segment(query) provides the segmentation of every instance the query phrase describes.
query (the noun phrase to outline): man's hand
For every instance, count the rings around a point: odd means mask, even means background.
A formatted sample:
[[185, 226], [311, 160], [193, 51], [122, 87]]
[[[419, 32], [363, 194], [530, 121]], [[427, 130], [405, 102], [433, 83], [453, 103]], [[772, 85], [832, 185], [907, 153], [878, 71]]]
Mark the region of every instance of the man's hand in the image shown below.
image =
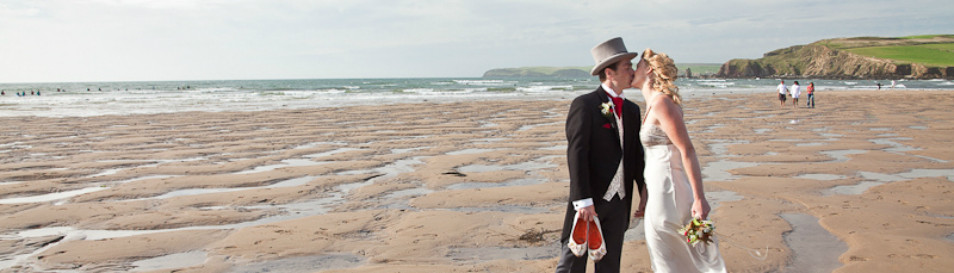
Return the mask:
[[578, 210], [578, 212], [583, 219], [588, 222], [592, 222], [594, 217], [598, 216], [597, 215], [595, 211], [595, 207], [591, 205]]
[[637, 218], [643, 218], [645, 215], [645, 211], [643, 209], [639, 209], [634, 213], [634, 217]]
[[645, 215], [645, 209], [648, 201], [647, 194], [645, 187], [643, 187], [643, 188], [640, 192], [640, 201], [637, 210], [634, 214], [635, 219], [636, 218], [643, 218]]

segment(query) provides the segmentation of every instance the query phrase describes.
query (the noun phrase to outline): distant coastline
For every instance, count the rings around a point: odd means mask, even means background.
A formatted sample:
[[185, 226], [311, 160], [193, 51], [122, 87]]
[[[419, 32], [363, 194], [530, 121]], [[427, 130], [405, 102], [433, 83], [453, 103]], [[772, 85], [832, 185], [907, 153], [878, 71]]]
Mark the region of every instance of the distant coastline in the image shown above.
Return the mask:
[[[687, 63], [677, 64], [681, 77], [696, 78], [742, 79], [775, 78], [791, 79], [806, 78], [838, 80], [891, 80], [908, 79], [913, 80], [954, 79], [954, 35], [948, 34], [881, 38], [883, 37], [860, 37], [827, 39], [804, 45], [797, 45], [768, 52], [758, 59], [733, 59], [721, 64], [705, 63]], [[537, 67], [497, 68], [486, 71], [483, 78], [589, 78], [589, 65], [579, 67]]]
[[[580, 66], [578, 67], [530, 67], [508, 68], [497, 68], [486, 71], [482, 77], [487, 78], [528, 78], [532, 77], [547, 78], [585, 78], [594, 77], [589, 74], [590, 66]], [[693, 78], [699, 77], [708, 78], [715, 76], [722, 64], [716, 63], [682, 63], [684, 64], [676, 64], [680, 71], [680, 76], [684, 76], [689, 75]]]

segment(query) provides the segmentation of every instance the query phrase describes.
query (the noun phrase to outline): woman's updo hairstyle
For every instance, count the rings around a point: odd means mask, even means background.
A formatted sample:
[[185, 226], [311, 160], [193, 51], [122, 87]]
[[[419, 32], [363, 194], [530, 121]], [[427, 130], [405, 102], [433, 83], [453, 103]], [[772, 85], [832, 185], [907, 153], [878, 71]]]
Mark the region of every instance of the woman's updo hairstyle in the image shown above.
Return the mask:
[[673, 83], [677, 78], [678, 70], [674, 63], [674, 61], [664, 53], [657, 53], [647, 48], [642, 54], [642, 59], [653, 69], [652, 86], [655, 90], [662, 92], [670, 97], [677, 105], [681, 105], [682, 99], [678, 92], [678, 87]]

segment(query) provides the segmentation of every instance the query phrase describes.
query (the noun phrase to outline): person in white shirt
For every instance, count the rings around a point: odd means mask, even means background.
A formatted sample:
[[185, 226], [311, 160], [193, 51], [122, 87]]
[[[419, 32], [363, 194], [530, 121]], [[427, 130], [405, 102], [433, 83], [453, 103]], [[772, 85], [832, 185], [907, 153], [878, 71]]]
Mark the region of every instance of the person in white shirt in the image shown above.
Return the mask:
[[793, 98], [793, 108], [797, 109], [799, 96], [801, 91], [800, 88], [798, 81], [794, 81], [794, 83], [791, 88], [791, 92], [790, 92]]
[[780, 108], [783, 107], [786, 100], [787, 89], [785, 85], [784, 80], [782, 80], [780, 84], [777, 86], [778, 96], [780, 103]]

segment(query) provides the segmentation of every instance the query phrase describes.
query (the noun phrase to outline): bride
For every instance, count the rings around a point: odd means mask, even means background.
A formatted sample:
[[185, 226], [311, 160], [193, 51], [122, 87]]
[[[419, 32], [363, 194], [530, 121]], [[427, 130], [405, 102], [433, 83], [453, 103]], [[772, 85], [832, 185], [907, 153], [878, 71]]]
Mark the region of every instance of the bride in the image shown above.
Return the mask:
[[645, 99], [647, 109], [639, 135], [645, 150], [646, 167], [644, 173], [646, 185], [642, 200], [648, 200], [636, 211], [636, 217], [645, 216], [645, 234], [654, 272], [727, 272], [718, 249], [717, 242], [689, 244], [679, 230], [694, 218], [707, 219], [710, 208], [703, 191], [701, 169], [685, 125], [681, 106], [682, 100], [674, 83], [678, 71], [672, 59], [665, 54], [646, 49], [638, 62], [632, 87], [640, 89]]

